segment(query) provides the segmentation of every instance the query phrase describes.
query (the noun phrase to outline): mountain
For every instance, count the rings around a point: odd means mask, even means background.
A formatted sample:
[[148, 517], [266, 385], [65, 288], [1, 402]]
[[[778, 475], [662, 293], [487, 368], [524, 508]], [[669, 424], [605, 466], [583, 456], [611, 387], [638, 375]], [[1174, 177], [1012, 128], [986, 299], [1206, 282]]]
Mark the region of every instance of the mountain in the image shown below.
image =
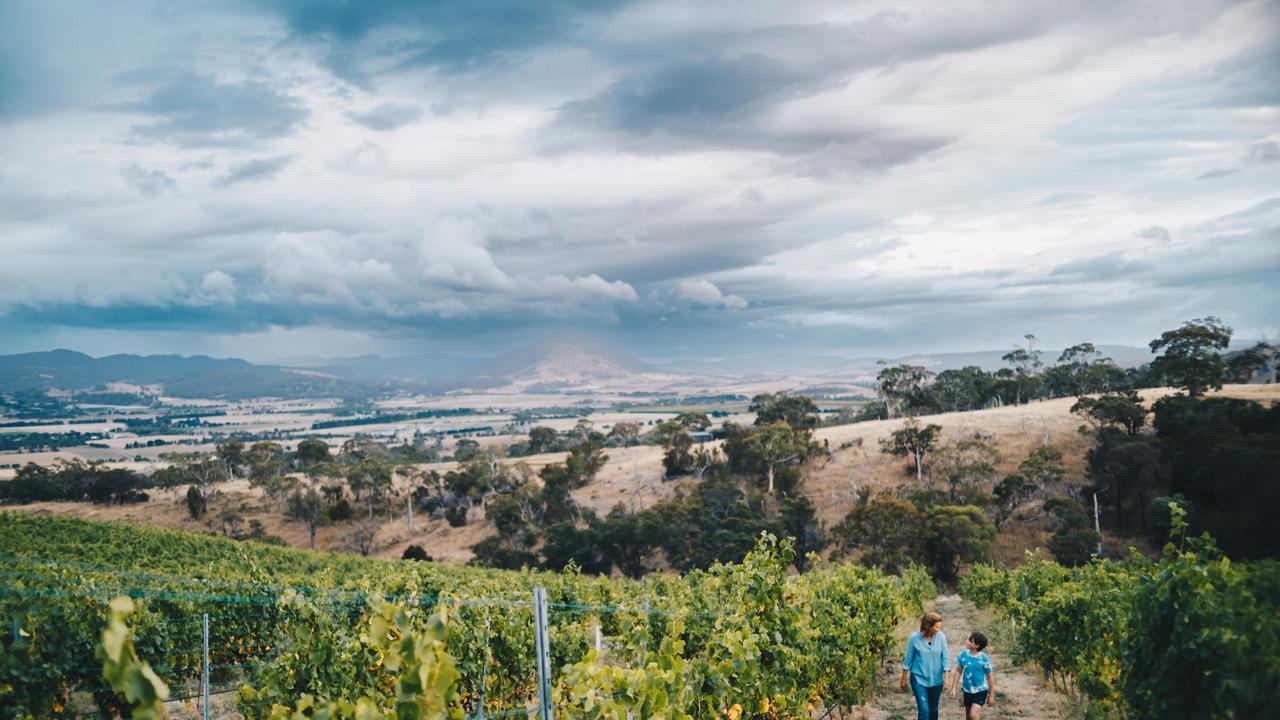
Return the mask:
[[528, 345], [520, 347], [478, 364], [465, 380], [468, 386], [510, 385], [535, 392], [606, 385], [627, 387], [676, 382], [687, 377], [643, 362], [614, 345], [600, 338], [586, 333], [559, 332]]
[[168, 378], [184, 374], [252, 368], [252, 364], [240, 359], [217, 359], [204, 356], [183, 357], [176, 355], [159, 355], [145, 356], [118, 354], [95, 359], [89, 355], [65, 349], [0, 356], [0, 390], [79, 389], [91, 387], [110, 382], [129, 382], [142, 385], [158, 383]]
[[219, 359], [206, 356], [155, 355], [145, 356], [120, 354], [96, 358], [70, 350], [59, 350], [0, 356], [0, 391], [82, 390], [98, 387], [111, 382], [125, 382], [140, 385], [162, 385], [165, 393], [175, 397], [241, 399], [256, 397], [282, 397], [289, 398], [323, 396], [358, 397], [368, 395], [371, 388], [323, 373], [268, 366], [260, 366], [235, 358]]
[[282, 362], [295, 368], [304, 368], [362, 383], [396, 383], [422, 392], [442, 392], [461, 389], [485, 389], [510, 385], [539, 392], [557, 389], [579, 388], [596, 384], [633, 384], [637, 382], [669, 382], [686, 377], [689, 373], [669, 370], [644, 363], [611, 343], [588, 333], [565, 331], [550, 335], [535, 342], [495, 356], [458, 355], [436, 352], [386, 358], [376, 355], [328, 358], [296, 357]]
[[691, 372], [725, 376], [772, 375], [794, 373], [820, 373], [845, 367], [852, 362], [851, 358], [797, 352], [782, 348], [762, 348], [749, 354], [732, 355], [716, 359], [700, 359], [688, 358], [661, 362], [659, 367], [672, 372]]

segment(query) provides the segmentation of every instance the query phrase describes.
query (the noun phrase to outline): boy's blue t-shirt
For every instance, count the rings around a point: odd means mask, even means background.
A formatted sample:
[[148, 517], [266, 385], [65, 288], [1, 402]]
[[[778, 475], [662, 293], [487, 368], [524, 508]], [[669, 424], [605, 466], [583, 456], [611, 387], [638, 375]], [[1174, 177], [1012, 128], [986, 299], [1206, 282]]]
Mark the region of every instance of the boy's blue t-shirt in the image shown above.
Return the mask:
[[994, 671], [989, 656], [984, 652], [980, 652], [976, 655], [971, 655], [967, 649], [959, 653], [956, 660], [957, 667], [962, 676], [962, 688], [965, 693], [977, 693], [988, 689], [986, 673]]

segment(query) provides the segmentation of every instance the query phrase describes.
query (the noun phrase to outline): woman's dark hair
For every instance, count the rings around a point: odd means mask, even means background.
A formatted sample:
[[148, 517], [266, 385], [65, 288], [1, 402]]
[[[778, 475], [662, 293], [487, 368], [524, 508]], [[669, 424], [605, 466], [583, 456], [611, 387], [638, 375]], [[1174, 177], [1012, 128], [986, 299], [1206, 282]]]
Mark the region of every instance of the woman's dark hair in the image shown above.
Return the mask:
[[988, 643], [988, 640], [984, 634], [980, 632], [974, 632], [969, 635], [969, 639], [973, 641], [979, 651], [984, 650]]

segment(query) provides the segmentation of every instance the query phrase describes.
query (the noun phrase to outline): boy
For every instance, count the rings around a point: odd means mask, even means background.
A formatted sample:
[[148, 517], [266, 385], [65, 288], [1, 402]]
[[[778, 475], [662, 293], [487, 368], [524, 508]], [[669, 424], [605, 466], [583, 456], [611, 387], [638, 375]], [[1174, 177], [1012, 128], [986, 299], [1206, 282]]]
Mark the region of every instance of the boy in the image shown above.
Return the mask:
[[965, 650], [959, 653], [956, 660], [957, 671], [949, 694], [951, 699], [957, 699], [957, 688], [963, 692], [962, 703], [965, 709], [966, 720], [978, 720], [984, 706], [994, 706], [996, 698], [994, 683], [993, 667], [989, 656], [983, 651], [989, 642], [983, 633], [973, 631], [965, 641]]

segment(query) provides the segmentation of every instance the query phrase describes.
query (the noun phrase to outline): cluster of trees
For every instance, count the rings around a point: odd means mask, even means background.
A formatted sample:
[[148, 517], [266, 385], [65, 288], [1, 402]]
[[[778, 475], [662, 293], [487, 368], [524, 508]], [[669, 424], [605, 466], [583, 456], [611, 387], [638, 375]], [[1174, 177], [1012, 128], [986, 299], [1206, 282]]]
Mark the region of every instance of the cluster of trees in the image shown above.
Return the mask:
[[69, 417], [83, 416], [87, 413], [75, 404], [57, 396], [51, 396], [42, 390], [26, 389], [0, 392], [0, 413], [7, 417], [29, 419], [65, 419]]
[[1206, 398], [1189, 394], [1165, 397], [1152, 405], [1154, 433], [1141, 432], [1147, 414], [1136, 399], [1107, 398], [1111, 412], [1099, 420], [1101, 402], [1076, 404], [1083, 411], [1089, 407], [1094, 424], [1085, 428], [1097, 441], [1087, 456], [1087, 477], [1106, 511], [1108, 524], [1121, 534], [1147, 534], [1156, 542], [1168, 535], [1168, 501], [1173, 500], [1188, 511], [1190, 526], [1216, 535], [1223, 550], [1233, 557], [1250, 559], [1280, 556], [1280, 544], [1270, 524], [1271, 509], [1280, 498], [1280, 406], [1265, 407], [1258, 403], [1232, 398]]
[[916, 482], [904, 484], [895, 491], [872, 495], [866, 492], [833, 532], [838, 553], [858, 554], [862, 563], [891, 572], [902, 572], [910, 563], [924, 564], [939, 582], [954, 583], [963, 565], [985, 560], [998, 531], [1021, 505], [1037, 497], [1053, 503], [1064, 490], [1062, 452], [1053, 445], [1042, 445], [1031, 450], [1015, 471], [999, 479], [999, 466], [1004, 458], [979, 432], [944, 443], [940, 425], [923, 425], [911, 417], [881, 442], [881, 452], [908, 460], [903, 471]]
[[[416, 493], [420, 506], [435, 512], [442, 510], [452, 524], [463, 524], [471, 508], [478, 503], [498, 533], [473, 547], [476, 564], [512, 568], [531, 566], [564, 567], [555, 560], [572, 541], [573, 533], [593, 516], [580, 508], [572, 497], [572, 491], [589, 483], [609, 459], [604, 452], [608, 437], [594, 429], [589, 422], [582, 421], [575, 427], [565, 462], [545, 465], [536, 476], [527, 464], [503, 465], [495, 454], [486, 452], [465, 463], [457, 470], [436, 478], [438, 485], [433, 489], [429, 483]], [[536, 448], [541, 443], [562, 442], [554, 432], [543, 434], [549, 428], [534, 428], [529, 434]], [[538, 555], [540, 545], [545, 557]], [[544, 448], [533, 452], [551, 452]]]
[[1072, 409], [1087, 421], [1081, 430], [1096, 439], [1087, 456], [1087, 477], [1107, 511], [1107, 522], [1122, 534], [1147, 534], [1156, 542], [1167, 536], [1169, 527], [1168, 504], [1171, 499], [1187, 510], [1191, 527], [1217, 535], [1221, 548], [1234, 557], [1250, 559], [1280, 556], [1280, 543], [1269, 526], [1269, 509], [1280, 497], [1280, 488], [1274, 480], [1280, 476], [1280, 408], [1238, 399], [1203, 397], [1207, 390], [1221, 388], [1224, 380], [1249, 378], [1271, 360], [1274, 349], [1264, 344], [1225, 359], [1219, 352], [1227, 348], [1233, 331], [1214, 318], [1192, 320], [1152, 341], [1152, 349], [1163, 353], [1152, 364], [1152, 372], [1184, 392], [1159, 400], [1150, 408], [1154, 433], [1144, 431], [1149, 413], [1135, 391], [1080, 399]]
[[[1213, 317], [1190, 321], [1150, 342], [1152, 351], [1160, 354], [1148, 367], [1125, 378], [1104, 359], [1087, 359], [1093, 351], [1086, 345], [1070, 349], [1053, 369], [1036, 373], [1036, 354], [1028, 349], [1005, 357], [1016, 365], [1004, 380], [1038, 378], [1036, 383], [1008, 387], [1016, 400], [1068, 391], [1079, 398], [1070, 410], [1082, 419], [1081, 431], [1096, 441], [1087, 455], [1084, 493], [1065, 483], [1061, 450], [1047, 444], [1034, 448], [1014, 471], [995, 481], [999, 453], [979, 436], [943, 444], [940, 425], [923, 425], [913, 416], [882, 442], [882, 452], [907, 459], [906, 472], [917, 480], [894, 494], [862, 499], [835, 531], [841, 551], [860, 550], [863, 561], [895, 571], [915, 557], [924, 557], [938, 580], [954, 580], [960, 562], [980, 561], [996, 532], [1028, 501], [1039, 500], [1045, 526], [1053, 532], [1048, 548], [1060, 563], [1077, 567], [1099, 552], [1100, 543], [1087, 503], [1096, 494], [1107, 524], [1120, 534], [1148, 534], [1156, 540], [1167, 536], [1169, 499], [1189, 509], [1192, 526], [1218, 536], [1225, 551], [1242, 558], [1276, 557], [1280, 544], [1267, 524], [1270, 509], [1280, 496], [1280, 409], [1242, 400], [1204, 397], [1206, 390], [1221, 388], [1225, 380], [1247, 380], [1273, 360], [1273, 349], [1265, 345], [1225, 358], [1220, 354], [1229, 344], [1232, 330]], [[902, 366], [880, 373], [887, 412], [938, 410], [938, 398], [982, 397], [949, 392], [958, 385], [942, 372], [933, 383], [922, 369]], [[1159, 400], [1149, 412], [1137, 390], [1123, 385], [1142, 378], [1144, 382], [1173, 384], [1184, 393]], [[981, 371], [970, 367], [949, 377], [982, 380]], [[1154, 433], [1146, 431], [1153, 412]]]
[[530, 429], [526, 440], [514, 443], [507, 447], [507, 456], [515, 458], [547, 453], [566, 452], [589, 440], [600, 447], [630, 447], [653, 439], [644, 437], [640, 425], [629, 422], [617, 422], [606, 435], [595, 430], [594, 424], [585, 418], [580, 418], [573, 429], [565, 433], [560, 433], [548, 426], [536, 426]]
[[911, 564], [925, 564], [931, 567], [936, 581], [953, 582], [961, 562], [972, 562], [985, 558], [996, 530], [983, 515], [981, 509], [972, 505], [946, 505], [926, 506], [890, 493], [872, 496], [863, 495], [855, 507], [833, 531], [839, 552], [843, 554], [859, 551], [861, 563], [895, 573], [903, 571]]
[[347, 415], [360, 411], [353, 408], [349, 412], [337, 413], [339, 416], [332, 420], [312, 422], [310, 430], [330, 429], [346, 427], [395, 423], [417, 420], [435, 418], [467, 416], [477, 414], [477, 410], [470, 408], [458, 408], [436, 409], [407, 413], [391, 413], [376, 411], [366, 416], [351, 417]]
[[1008, 366], [990, 373], [975, 365], [934, 374], [923, 367], [905, 364], [883, 368], [877, 376], [877, 390], [881, 404], [873, 408], [889, 418], [941, 412], [965, 411], [1028, 402], [1035, 399], [1077, 396], [1145, 386], [1152, 380], [1149, 368], [1120, 368], [1111, 358], [1103, 356], [1092, 343], [1082, 343], [1063, 350], [1055, 363], [1045, 365], [1042, 351], [1035, 348], [1035, 337], [1027, 334], [1028, 344], [1002, 356]]
[[607, 574], [615, 569], [629, 577], [640, 577], [661, 558], [678, 570], [705, 568], [717, 562], [740, 562], [763, 530], [797, 539], [797, 569], [806, 569], [806, 553], [823, 549], [829, 541], [816, 519], [813, 503], [799, 493], [799, 465], [823, 451], [812, 439], [818, 411], [810, 398], [780, 394], [757, 395], [750, 408], [758, 415], [754, 426], [725, 425], [723, 450], [696, 447], [689, 433], [707, 430], [711, 421], [702, 413], [685, 413], [657, 427], [653, 434], [663, 446], [666, 477], [693, 476], [696, 481], [690, 489], [679, 488], [674, 496], [636, 513], [619, 504], [603, 516], [575, 504], [570, 491], [589, 482], [603, 462], [602, 449], [608, 443], [632, 444], [640, 440], [639, 433], [620, 433], [616, 424], [609, 435], [579, 433], [565, 463], [546, 466], [540, 473], [540, 484], [518, 476], [486, 504], [485, 515], [494, 523], [499, 533], [473, 547], [477, 564], [511, 568], [534, 565], [559, 570], [571, 564], [585, 572]]
[[1008, 366], [990, 373], [975, 365], [934, 374], [923, 367], [905, 364], [883, 368], [876, 378], [879, 401], [861, 409], [856, 419], [876, 419], [970, 410], [1025, 403], [1031, 400], [1113, 393], [1166, 384], [1184, 387], [1194, 395], [1215, 387], [1220, 388], [1223, 381], [1248, 382], [1258, 372], [1275, 364], [1276, 348], [1264, 343], [1225, 358], [1218, 352], [1226, 349], [1232, 332], [1215, 317], [1191, 320], [1178, 329], [1169, 331], [1149, 344], [1153, 353], [1163, 353], [1149, 364], [1134, 368], [1123, 368], [1097, 350], [1093, 343], [1082, 343], [1065, 349], [1054, 363], [1046, 363], [1033, 335], [1027, 335], [1028, 344], [1002, 356]]
[[78, 391], [73, 396], [73, 400], [80, 404], [118, 406], [136, 406], [149, 407], [155, 405], [158, 398], [153, 395], [143, 395], [125, 392], [103, 391]]
[[54, 433], [36, 432], [18, 432], [0, 433], [0, 452], [31, 452], [56, 451], [61, 448], [68, 447], [82, 446], [103, 438], [102, 433], [84, 433], [76, 431]]
[[[262, 489], [284, 518], [307, 526], [313, 549], [318, 528], [337, 522], [352, 521], [348, 547], [368, 555], [383, 517], [396, 507], [395, 474], [405, 472], [409, 464], [439, 459], [437, 451], [422, 444], [421, 439], [389, 448], [367, 437], [348, 440], [337, 454], [333, 453], [325, 441], [314, 438], [303, 439], [291, 453], [278, 442], [260, 441], [249, 445], [235, 436], [219, 441], [214, 452], [167, 453], [161, 457], [171, 464], [148, 476], [133, 471], [91, 463], [61, 461], [50, 467], [29, 464], [20, 469], [13, 480], [0, 483], [0, 502], [17, 504], [51, 500], [127, 503], [147, 501], [147, 490], [186, 487], [185, 505], [194, 520], [207, 517], [220, 485], [234, 478], [247, 478], [252, 486]], [[231, 538], [273, 541], [255, 521], [245, 519], [239, 510], [225, 509], [209, 519], [210, 527]]]
[[[904, 365], [884, 369], [879, 376], [880, 406], [862, 409], [888, 416], [908, 415], [905, 424], [882, 443], [882, 451], [908, 460], [907, 471], [918, 481], [896, 494], [863, 499], [835, 531], [842, 550], [861, 549], [864, 561], [893, 570], [914, 557], [925, 557], [937, 578], [955, 578], [956, 562], [982, 560], [983, 543], [1025, 503], [1040, 499], [1044, 523], [1053, 533], [1048, 546], [1060, 563], [1078, 566], [1099, 552], [1100, 544], [1086, 502], [1095, 493], [1106, 510], [1106, 520], [1117, 532], [1164, 537], [1168, 530], [1168, 499], [1191, 508], [1192, 523], [1221, 537], [1223, 548], [1241, 557], [1273, 557], [1280, 546], [1265, 526], [1266, 509], [1279, 497], [1274, 478], [1280, 477], [1280, 410], [1240, 400], [1202, 398], [1207, 390], [1221, 388], [1224, 381], [1247, 382], [1274, 362], [1275, 348], [1265, 344], [1224, 357], [1233, 331], [1214, 317], [1192, 320], [1150, 342], [1154, 362], [1134, 370], [1122, 370], [1086, 343], [1065, 350], [1054, 365], [1045, 367], [1033, 342], [1004, 356], [1010, 367], [990, 374], [974, 366], [933, 375], [920, 367]], [[1083, 420], [1081, 431], [1096, 440], [1087, 457], [1087, 486], [1083, 495], [1063, 483], [1062, 451], [1048, 444], [1033, 449], [1014, 472], [994, 481], [999, 454], [979, 436], [943, 445], [940, 425], [920, 425], [915, 413], [971, 409], [1064, 395], [1079, 398], [1071, 410]], [[1154, 434], [1145, 431], [1150, 412], [1135, 388], [1170, 383], [1186, 393], [1155, 403]], [[957, 535], [944, 543], [937, 538], [940, 526]]]
[[86, 501], [98, 504], [124, 504], [144, 502], [148, 499], [147, 490], [155, 487], [154, 480], [146, 476], [128, 469], [107, 467], [101, 463], [88, 463], [78, 460], [68, 461], [60, 460], [50, 467], [29, 463], [18, 469], [14, 479], [0, 482], [0, 503], [19, 504], [47, 501]]
[[244, 469], [251, 485], [261, 488], [268, 497], [282, 505], [285, 518], [307, 526], [312, 548], [319, 528], [331, 523], [351, 521], [352, 526], [347, 538], [349, 548], [367, 556], [372, 549], [383, 518], [397, 508], [400, 497], [395, 485], [396, 473], [412, 472], [408, 466], [425, 458], [437, 459], [437, 451], [423, 445], [420, 439], [390, 448], [370, 438], [358, 437], [345, 442], [338, 454], [333, 454], [325, 441], [312, 438], [302, 440], [291, 454], [276, 442], [258, 442], [246, 449], [235, 444], [218, 446], [218, 457], [232, 474]]

